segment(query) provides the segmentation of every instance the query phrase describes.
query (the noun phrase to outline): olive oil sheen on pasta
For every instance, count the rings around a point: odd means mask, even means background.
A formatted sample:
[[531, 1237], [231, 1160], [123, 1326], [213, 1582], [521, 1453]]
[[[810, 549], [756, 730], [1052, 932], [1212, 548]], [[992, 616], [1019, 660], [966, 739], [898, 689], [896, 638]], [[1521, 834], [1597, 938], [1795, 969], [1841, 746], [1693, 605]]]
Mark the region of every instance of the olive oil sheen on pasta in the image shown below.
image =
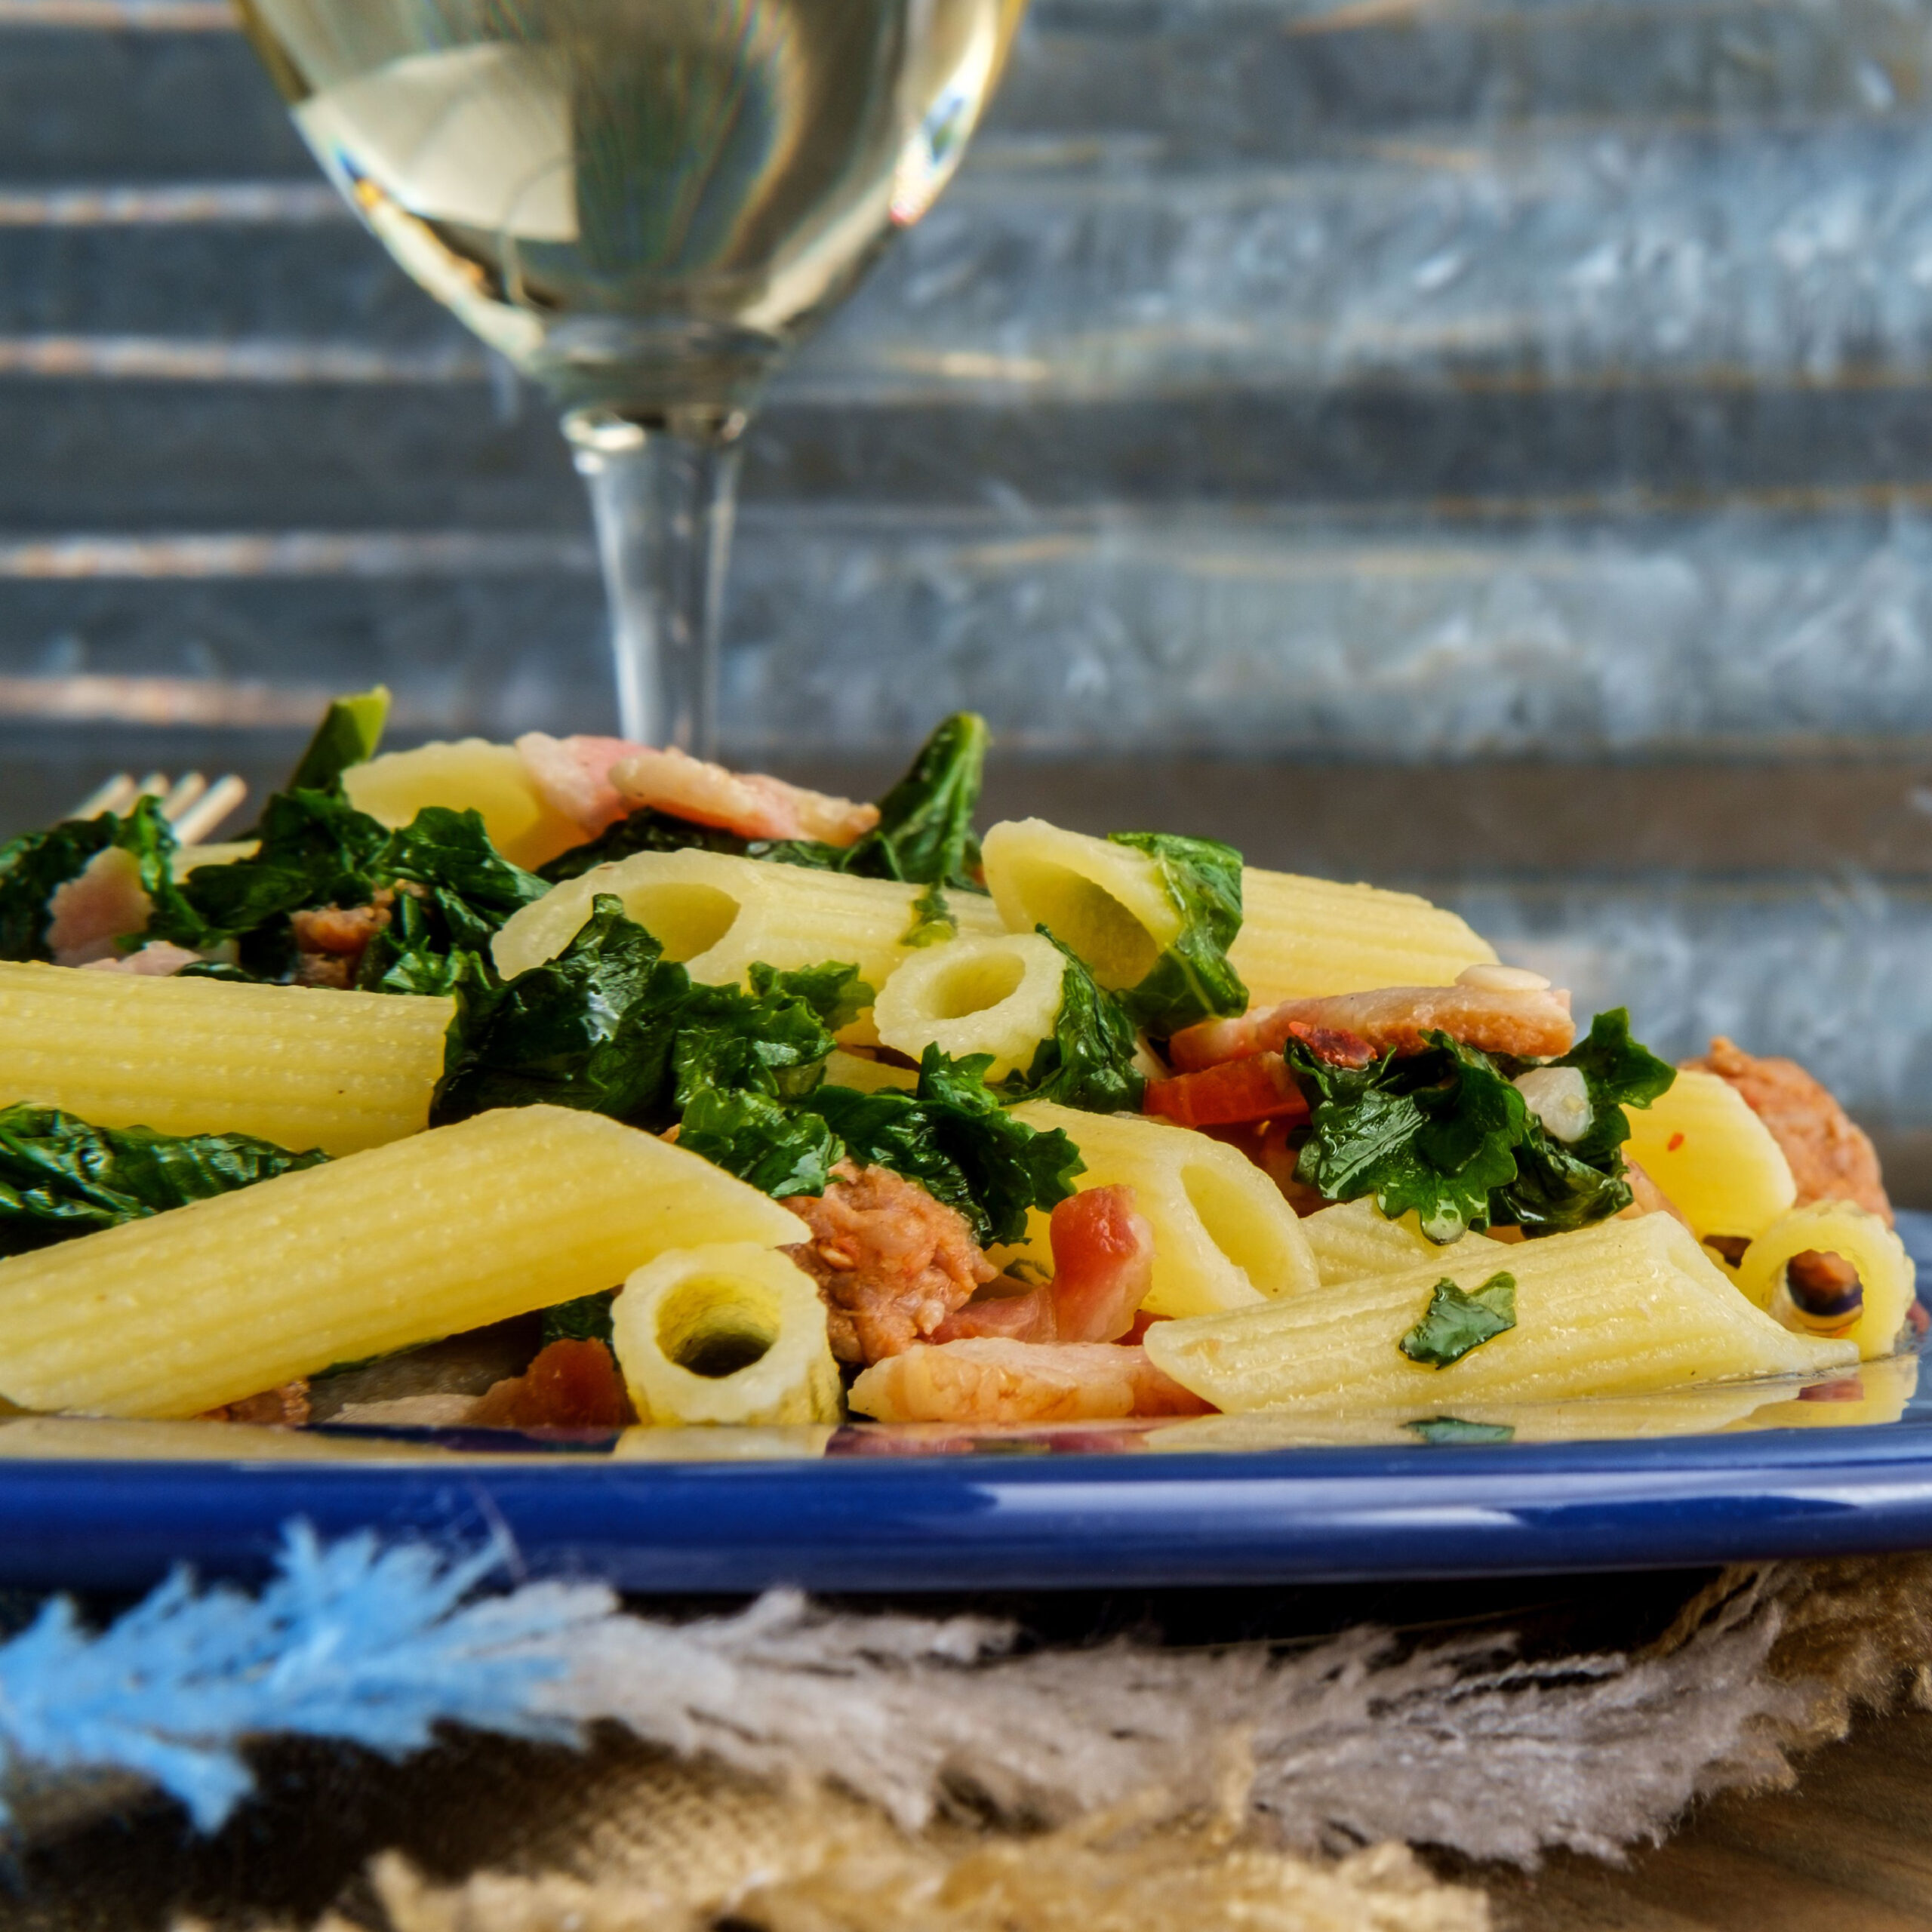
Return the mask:
[[919, 218], [952, 175], [998, 72], [1024, 0], [241, 0], [247, 29], [321, 164], [400, 264], [482, 339], [565, 402], [675, 420], [742, 408], [791, 338], [844, 294], [891, 232]]

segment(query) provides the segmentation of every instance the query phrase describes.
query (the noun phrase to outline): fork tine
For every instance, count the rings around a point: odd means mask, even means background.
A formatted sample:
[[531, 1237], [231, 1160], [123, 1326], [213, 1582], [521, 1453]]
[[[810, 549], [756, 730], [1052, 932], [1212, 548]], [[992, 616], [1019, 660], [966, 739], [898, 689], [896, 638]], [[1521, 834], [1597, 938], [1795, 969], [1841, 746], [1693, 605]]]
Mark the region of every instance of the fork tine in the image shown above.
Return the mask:
[[241, 804], [248, 793], [246, 782], [238, 775], [229, 773], [216, 781], [174, 822], [176, 837], [182, 845], [203, 843], [210, 832]]
[[136, 795], [161, 797], [168, 791], [170, 782], [166, 775], [158, 771], [151, 771], [140, 780]]
[[184, 774], [168, 790], [161, 805], [162, 815], [171, 824], [177, 823], [183, 814], [208, 790], [208, 782], [202, 774], [195, 771]]
[[106, 780], [73, 808], [67, 817], [78, 820], [91, 819], [109, 812], [119, 813], [138, 795], [132, 775], [123, 771]]

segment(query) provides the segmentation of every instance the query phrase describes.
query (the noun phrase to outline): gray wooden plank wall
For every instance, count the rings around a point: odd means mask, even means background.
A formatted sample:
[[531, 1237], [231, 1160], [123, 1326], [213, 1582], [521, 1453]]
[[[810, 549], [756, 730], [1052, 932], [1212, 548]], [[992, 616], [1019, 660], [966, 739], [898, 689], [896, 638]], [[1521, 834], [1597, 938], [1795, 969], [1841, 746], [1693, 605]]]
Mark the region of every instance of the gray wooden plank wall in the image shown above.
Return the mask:
[[[728, 733], [741, 754], [860, 783], [946, 706], [985, 709], [1008, 749], [995, 800], [1096, 825], [1153, 818], [1238, 838], [1259, 858], [1415, 882], [1466, 903], [1511, 949], [1559, 964], [1589, 1001], [1626, 996], [1662, 1044], [1687, 1051], [1712, 1026], [1809, 1057], [1844, 1088], [1932, 1195], [1932, 142], [1930, 0], [1036, 0], [1005, 90], [955, 187], [780, 383], [751, 439], [729, 626]], [[276, 767], [322, 693], [383, 678], [408, 736], [608, 727], [611, 713], [584, 509], [546, 410], [408, 282], [326, 192], [218, 0], [0, 0], [0, 814], [10, 828], [51, 813], [107, 765]]]

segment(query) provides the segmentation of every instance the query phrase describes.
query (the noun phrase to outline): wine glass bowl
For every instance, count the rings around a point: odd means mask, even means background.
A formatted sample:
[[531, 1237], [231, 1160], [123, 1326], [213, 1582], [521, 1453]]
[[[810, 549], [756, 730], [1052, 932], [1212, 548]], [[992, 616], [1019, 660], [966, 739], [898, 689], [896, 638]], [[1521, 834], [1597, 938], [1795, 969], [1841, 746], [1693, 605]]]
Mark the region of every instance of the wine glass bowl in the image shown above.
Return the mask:
[[953, 173], [997, 78], [1025, 0], [238, 0], [246, 30], [325, 172], [408, 274], [555, 400], [592, 498], [611, 598], [625, 734], [704, 747], [712, 734], [717, 597], [730, 529], [733, 445], [766, 380], [798, 337], [848, 294], [894, 232], [922, 216]]

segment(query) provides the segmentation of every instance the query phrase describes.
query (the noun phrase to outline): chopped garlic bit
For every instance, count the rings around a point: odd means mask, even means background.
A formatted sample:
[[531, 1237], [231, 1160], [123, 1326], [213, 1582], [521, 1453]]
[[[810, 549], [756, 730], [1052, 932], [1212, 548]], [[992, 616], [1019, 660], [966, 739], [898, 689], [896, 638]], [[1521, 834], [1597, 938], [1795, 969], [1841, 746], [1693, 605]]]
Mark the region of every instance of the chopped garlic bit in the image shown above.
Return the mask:
[[1593, 1115], [1584, 1075], [1577, 1067], [1552, 1066], [1532, 1069], [1518, 1077], [1514, 1084], [1531, 1109], [1554, 1139], [1566, 1143], [1576, 1142], [1589, 1129]]

